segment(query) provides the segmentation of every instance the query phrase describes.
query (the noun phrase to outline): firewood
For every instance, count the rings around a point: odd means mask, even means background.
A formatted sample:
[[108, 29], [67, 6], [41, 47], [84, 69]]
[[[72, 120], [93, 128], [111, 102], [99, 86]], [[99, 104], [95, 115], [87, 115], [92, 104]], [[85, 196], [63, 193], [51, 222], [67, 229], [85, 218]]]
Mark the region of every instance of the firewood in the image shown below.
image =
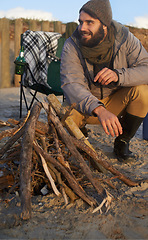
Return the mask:
[[[65, 203], [66, 205], [68, 202], [67, 194], [73, 202], [75, 200], [78, 198], [76, 196], [70, 188], [63, 182], [61, 178], [61, 174], [57, 171], [51, 163], [47, 162], [48, 168], [48, 169], [50, 173], [56, 181], [55, 176], [56, 175], [57, 180], [60, 186], [61, 190]], [[58, 139], [56, 132], [56, 131], [53, 125], [51, 126], [54, 133], [54, 138], [56, 143], [56, 147], [59, 155], [60, 155], [60, 158], [57, 159], [61, 160], [62, 158], [63, 162], [62, 162], [64, 166], [65, 164], [67, 168], [67, 163], [64, 162], [64, 159], [62, 155], [61, 150], [59, 146]], [[45, 136], [40, 136], [41, 141], [44, 151], [47, 152], [47, 146], [45, 142]], [[43, 126], [41, 122], [37, 121], [37, 126], [40, 127], [38, 126]], [[48, 129], [48, 127], [45, 128]], [[37, 129], [36, 130], [37, 132]], [[42, 156], [41, 157], [42, 159]]]
[[0, 127], [13, 127], [12, 123], [11, 125], [7, 120], [7, 122], [0, 120]]
[[16, 134], [22, 127], [23, 126], [24, 126], [28, 119], [30, 115], [30, 111], [28, 111], [26, 116], [19, 126], [18, 130], [17, 128], [16, 131], [12, 134]]
[[[61, 190], [62, 193], [66, 204], [67, 204], [67, 202], [65, 194], [70, 198], [73, 203], [77, 198], [78, 200], [78, 198], [72, 190], [72, 189], [69, 188], [64, 182], [61, 177], [61, 173], [55, 168], [53, 166], [51, 163], [47, 162], [47, 163], [49, 167], [51, 172], [51, 168], [52, 170], [55, 174], [57, 178], [57, 180], [60, 186]], [[74, 177], [73, 174], [72, 176]]]
[[[55, 128], [53, 124], [51, 123], [50, 125], [52, 129], [52, 133], [55, 143], [57, 151], [58, 157], [57, 157], [60, 163], [67, 168], [68, 166], [69, 170], [71, 170], [69, 165], [68, 162], [65, 162], [62, 152], [60, 147], [57, 133]], [[68, 198], [65, 191], [63, 184], [63, 181], [62, 181], [60, 173], [57, 174], [58, 181], [61, 187], [61, 191], [66, 205], [68, 204]]]
[[68, 204], [68, 198], [66, 194], [65, 190], [63, 186], [61, 186], [61, 189], [64, 200], [66, 205]]
[[[50, 172], [55, 174], [58, 182], [61, 187], [62, 193], [63, 191], [63, 187], [65, 192], [71, 200], [73, 202], [77, 199], [79, 198], [74, 194], [74, 193], [63, 181], [61, 177], [61, 173], [52, 165], [54, 164], [51, 164], [48, 160], [47, 158], [46, 161], [47, 159], [47, 164], [50, 170]], [[63, 196], [64, 198], [66, 197], [64, 196]]]
[[106, 214], [110, 208], [112, 199], [112, 195], [107, 192], [107, 197], [103, 200], [101, 204], [92, 211], [92, 213], [97, 213], [95, 212], [100, 211], [101, 215], [102, 213], [102, 208], [105, 204], [106, 210]]
[[52, 129], [52, 133], [55, 143], [58, 155], [58, 159], [61, 164], [70, 172], [73, 176], [74, 177], [73, 173], [68, 162], [69, 161], [65, 161], [60, 147], [59, 144], [59, 142], [57, 132], [53, 124], [52, 123], [50, 124]]
[[134, 186], [138, 185], [138, 183], [133, 181], [128, 178], [123, 174], [120, 172], [115, 168], [108, 163], [108, 161], [109, 161], [107, 157], [101, 150], [97, 149], [99, 151], [99, 155], [95, 152], [88, 146], [82, 141], [79, 140], [71, 136], [71, 140], [77, 147], [78, 148], [84, 151], [91, 157], [93, 162], [95, 161], [102, 165], [102, 166], [113, 174], [119, 178], [117, 179], [119, 179], [129, 186], [133, 187]]
[[56, 150], [57, 148], [58, 159], [63, 166], [67, 167], [65, 161], [64, 162], [64, 157], [63, 157], [61, 149], [59, 145], [59, 142], [56, 130], [53, 124], [50, 124], [50, 125], [52, 129], [52, 134], [55, 142]]
[[44, 151], [47, 152], [47, 148], [46, 141], [45, 142], [46, 137], [44, 136], [40, 136], [41, 141]]
[[3, 163], [7, 163], [16, 159], [19, 161], [20, 155], [20, 149], [21, 149], [20, 145], [16, 145], [15, 148], [11, 148], [8, 152], [7, 150], [7, 154], [5, 154], [5, 158], [4, 156], [1, 160], [0, 158], [0, 163], [3, 164]]
[[0, 150], [0, 158], [5, 154], [16, 141], [23, 135], [25, 127], [25, 124], [16, 134], [9, 139], [6, 143]]
[[42, 148], [34, 144], [33, 145], [38, 154], [40, 154], [47, 160], [45, 161], [50, 161], [61, 173], [62, 171], [62, 173], [68, 182], [69, 184], [76, 194], [91, 206], [96, 205], [96, 201], [91, 197], [86, 194], [82, 187], [80, 187], [78, 183], [76, 181], [66, 169], [63, 165], [62, 165], [54, 158], [49, 154], [44, 151], [43, 150]]
[[65, 192], [67, 195], [71, 200], [71, 202], [74, 202], [77, 198], [78, 200], [78, 196], [76, 196], [76, 194], [70, 189], [72, 188], [69, 188], [62, 180], [62, 185], [64, 188]]
[[19, 182], [15, 183], [11, 186], [13, 187], [10, 187], [9, 191], [8, 189], [8, 192], [5, 197], [5, 200], [8, 199], [8, 198], [11, 193], [12, 192], [17, 188], [19, 187], [19, 183], [17, 183]]
[[64, 124], [67, 117], [69, 117], [69, 116], [71, 112], [76, 106], [76, 105], [74, 102], [66, 111], [66, 112], [63, 117], [62, 116], [61, 122]]
[[81, 168], [85, 175], [89, 180], [91, 182], [93, 186], [97, 191], [100, 198], [99, 200], [101, 204], [104, 198], [106, 198], [106, 190], [99, 184], [98, 183], [93, 177], [92, 173], [90, 169], [86, 163], [82, 156], [78, 151], [72, 142], [70, 137], [68, 133], [67, 133], [59, 119], [54, 112], [53, 108], [52, 110], [51, 108], [51, 113], [50, 118], [53, 123], [55, 126], [60, 135], [64, 141], [69, 150], [74, 157], [79, 163], [80, 168]]
[[29, 116], [29, 113], [28, 113], [25, 119], [21, 125], [17, 128], [15, 130], [13, 133], [13, 135], [0, 150], [0, 158], [3, 156], [6, 151], [10, 149], [10, 148], [23, 134], [27, 120]]
[[[48, 172], [49, 170], [49, 174], [50, 176], [51, 174], [51, 177], [54, 176], [53, 179], [55, 179], [50, 181], [50, 177], [49, 175], [49, 179], [50, 183], [51, 181], [51, 185], [53, 189], [53, 190], [57, 196], [60, 195], [60, 194], [57, 189], [54, 183], [54, 180], [57, 180], [60, 186], [61, 192], [63, 196], [65, 203], [66, 204], [68, 204], [68, 198], [66, 194], [64, 187], [65, 188], [64, 186], [63, 188], [63, 181], [62, 181], [60, 173], [57, 171], [51, 163], [46, 163], [47, 166], [43, 169], [45, 170], [47, 167], [47, 175], [48, 177]], [[45, 140], [45, 136], [42, 136], [40, 137], [43, 148], [46, 153], [47, 151], [47, 146]], [[43, 163], [45, 160], [42, 156], [41, 154], [40, 156]], [[44, 164], [45, 166], [45, 163]]]
[[0, 190], [5, 189], [3, 188], [7, 188], [13, 185], [14, 183], [14, 178], [12, 174], [7, 174], [9, 175], [1, 176], [0, 179]]
[[40, 113], [42, 107], [41, 103], [35, 103], [35, 104], [32, 109], [29, 117], [27, 122], [25, 126], [24, 133], [22, 141], [22, 146], [20, 158], [20, 182], [21, 202], [21, 209], [22, 207], [21, 218], [24, 220], [26, 220], [30, 218], [31, 216], [31, 170], [32, 156], [33, 144], [35, 133], [35, 129], [36, 123]]
[[[17, 121], [18, 124], [13, 125], [8, 122], [3, 122], [3, 126], [6, 125], [4, 126], [11, 127], [11, 129], [7, 129], [1, 132], [0, 133], [0, 140], [6, 137], [9, 137], [15, 134], [16, 132], [20, 127], [20, 126], [24, 124], [23, 122], [19, 125], [18, 126], [19, 122]], [[13, 123], [15, 121], [14, 119]]]
[[47, 134], [49, 131], [49, 127], [48, 123], [44, 122], [42, 122], [38, 120], [36, 125], [36, 129], [43, 130], [41, 131], [45, 133], [43, 134]]
[[13, 125], [19, 125], [22, 121], [23, 123], [24, 119], [22, 119], [19, 121], [15, 119], [11, 118], [10, 118], [6, 121], [9, 123]]
[[40, 135], [44, 135], [47, 134], [43, 131], [39, 129], [36, 129], [36, 133], [39, 133]]
[[[40, 154], [41, 159], [43, 166], [45, 172], [51, 184], [53, 190], [56, 195], [59, 196], [60, 194], [60, 193], [57, 188], [53, 179], [51, 175], [46, 162], [43, 156]], [[37, 143], [35, 142], [33, 143], [37, 145]]]
[[[42, 186], [46, 184], [50, 190], [51, 190], [58, 196], [63, 196], [66, 205], [70, 201], [72, 202], [79, 198], [94, 208], [93, 213], [99, 210], [101, 214], [103, 205], [107, 211], [109, 210], [113, 197], [103, 186], [106, 184], [115, 189], [115, 187], [110, 180], [117, 178], [129, 186], [135, 186], [139, 184], [139, 182], [135, 182], [128, 178], [115, 168], [109, 164], [108, 157], [99, 149], [97, 149], [97, 153], [71, 118], [70, 115], [73, 105], [69, 109], [63, 108], [58, 100], [54, 95], [47, 96], [49, 103], [36, 103], [33, 107], [30, 114], [29, 112], [24, 121], [19, 122], [14, 119], [10, 119], [10, 123], [5, 127], [11, 127], [8, 132], [3, 131], [2, 138], [6, 135], [10, 137], [4, 146], [0, 149], [0, 163], [5, 163], [5, 167], [6, 171], [5, 178], [0, 178], [2, 182], [1, 186], [7, 188], [7, 195], [13, 191], [17, 191], [20, 187], [21, 205], [22, 209], [21, 214], [21, 218], [25, 220], [31, 218], [31, 194], [37, 194], [41, 192]], [[42, 107], [46, 109], [48, 123], [37, 121]], [[104, 179], [104, 176], [93, 175], [92, 166], [106, 175], [109, 172], [115, 175]], [[91, 187], [97, 192], [97, 196], [95, 193], [95, 199], [84, 190]], [[13, 176], [13, 182], [8, 175]]]
[[[71, 135], [75, 136], [77, 139], [81, 139], [82, 140], [91, 148], [95, 151], [93, 147], [85, 137], [84, 135], [76, 124], [70, 116], [70, 112], [69, 115], [66, 119], [65, 118], [65, 113], [67, 117], [66, 111], [67, 110], [63, 108], [61, 104], [55, 96], [54, 94], [49, 94], [51, 95], [48, 95], [47, 99], [50, 105], [55, 111], [60, 119], [64, 119], [66, 120], [64, 122], [65, 126]], [[107, 173], [105, 168], [103, 166], [98, 163], [97, 164], [98, 170], [106, 174]]]

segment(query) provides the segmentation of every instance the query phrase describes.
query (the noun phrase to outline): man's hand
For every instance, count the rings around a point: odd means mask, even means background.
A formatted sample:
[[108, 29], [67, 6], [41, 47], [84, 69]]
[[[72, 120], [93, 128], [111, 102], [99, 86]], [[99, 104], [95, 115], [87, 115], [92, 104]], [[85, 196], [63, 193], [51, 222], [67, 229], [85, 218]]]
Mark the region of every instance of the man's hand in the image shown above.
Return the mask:
[[98, 72], [94, 79], [94, 82], [98, 82], [97, 81], [103, 85], [107, 85], [111, 83], [112, 82], [117, 82], [118, 80], [118, 74], [117, 76], [116, 72], [112, 71], [112, 70], [107, 68], [103, 68], [102, 70]]
[[117, 117], [112, 113], [107, 110], [102, 106], [98, 106], [100, 107], [95, 108], [93, 112], [96, 114], [106, 134], [109, 135], [109, 132], [113, 138], [115, 135], [116, 137], [120, 135], [121, 133], [122, 135], [122, 127]]

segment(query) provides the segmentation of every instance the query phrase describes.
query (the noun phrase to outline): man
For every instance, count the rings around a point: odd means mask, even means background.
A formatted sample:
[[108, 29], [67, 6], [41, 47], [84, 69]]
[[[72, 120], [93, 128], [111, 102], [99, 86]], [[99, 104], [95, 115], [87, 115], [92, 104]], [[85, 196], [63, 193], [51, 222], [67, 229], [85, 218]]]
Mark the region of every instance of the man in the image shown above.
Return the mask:
[[101, 123], [104, 130], [107, 135], [116, 136], [114, 144], [114, 151], [119, 161], [123, 161], [134, 156], [129, 149], [129, 142], [136, 132], [142, 122], [148, 111], [148, 54], [137, 38], [125, 27], [112, 19], [112, 12], [109, 0], [91, 0], [82, 6], [79, 12], [79, 25], [71, 37], [65, 43], [62, 54], [61, 63], [61, 85], [67, 100], [69, 104], [76, 103], [77, 107], [72, 113], [72, 117], [79, 127], [82, 128], [88, 123], [93, 124]]

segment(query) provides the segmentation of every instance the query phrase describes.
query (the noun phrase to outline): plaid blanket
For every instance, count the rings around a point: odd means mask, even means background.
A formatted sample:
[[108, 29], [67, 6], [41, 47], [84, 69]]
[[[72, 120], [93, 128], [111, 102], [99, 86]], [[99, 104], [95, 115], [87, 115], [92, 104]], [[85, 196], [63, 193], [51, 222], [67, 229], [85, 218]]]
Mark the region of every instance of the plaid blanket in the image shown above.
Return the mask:
[[27, 63], [28, 63], [33, 76], [34, 76], [35, 80], [32, 78], [30, 73], [27, 69], [27, 71], [25, 75], [22, 80], [24, 85], [27, 87], [32, 85], [37, 82], [38, 83], [42, 84], [49, 87], [49, 85], [47, 85], [47, 72], [48, 68], [49, 60], [47, 57], [47, 53], [51, 54], [50, 53], [55, 55], [57, 50], [58, 40], [61, 36], [61, 34], [53, 32], [34, 31], [28, 30], [23, 34], [23, 36], [24, 56]]

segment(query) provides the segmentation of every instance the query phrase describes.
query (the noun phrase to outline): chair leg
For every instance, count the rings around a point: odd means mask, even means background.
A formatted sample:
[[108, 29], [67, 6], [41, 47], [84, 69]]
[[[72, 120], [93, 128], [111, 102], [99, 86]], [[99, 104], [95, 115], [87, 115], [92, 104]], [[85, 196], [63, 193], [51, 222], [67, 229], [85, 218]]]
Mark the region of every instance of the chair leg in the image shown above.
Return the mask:
[[21, 83], [20, 82], [20, 118], [22, 118], [22, 101], [23, 87]]
[[[22, 116], [22, 107], [23, 99], [24, 99], [27, 111], [31, 109], [32, 106], [35, 99], [38, 101], [39, 101], [36, 97], [36, 95], [38, 91], [33, 89], [33, 91], [35, 91], [33, 94], [30, 90], [30, 95], [34, 96], [33, 97], [30, 104], [28, 103], [27, 102], [27, 98], [26, 98], [22, 82], [23, 82], [22, 79], [22, 75], [21, 75], [20, 90], [20, 119]], [[35, 82], [36, 82], [36, 81], [28, 65], [25, 67], [27, 67], [26, 71], [27, 69], [29, 70], [31, 75]]]
[[20, 86], [21, 90], [20, 91], [20, 119], [22, 116], [22, 107], [23, 97], [24, 99], [27, 111], [29, 110], [29, 109], [26, 98], [23, 87], [22, 83]]
[[37, 91], [36, 89], [34, 95], [31, 91], [30, 93], [33, 97], [29, 107], [28, 110], [30, 110], [33, 104], [35, 98], [38, 102], [39, 101], [36, 97]]
[[24, 99], [27, 111], [29, 110], [26, 97], [25, 94], [23, 87], [22, 89], [23, 97]]

